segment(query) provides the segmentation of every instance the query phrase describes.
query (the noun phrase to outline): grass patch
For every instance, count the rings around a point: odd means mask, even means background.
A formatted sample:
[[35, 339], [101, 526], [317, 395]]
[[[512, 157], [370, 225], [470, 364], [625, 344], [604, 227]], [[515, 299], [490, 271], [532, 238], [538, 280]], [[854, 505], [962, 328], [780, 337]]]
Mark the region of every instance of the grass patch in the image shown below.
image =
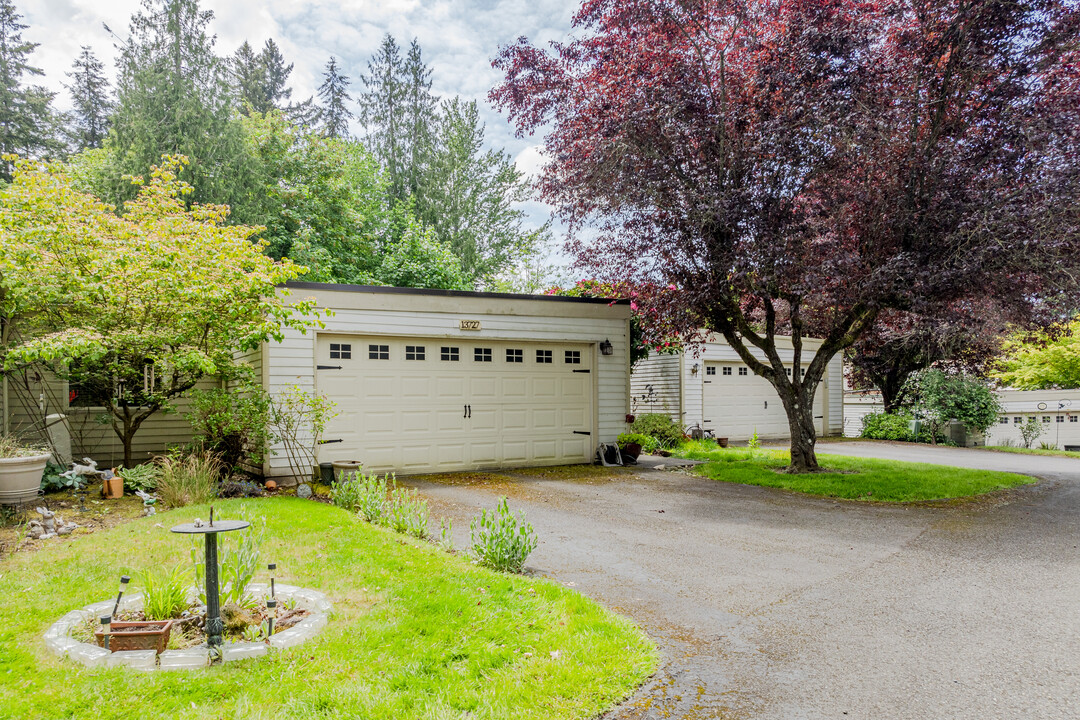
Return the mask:
[[779, 472], [790, 463], [789, 451], [784, 450], [737, 448], [722, 449], [700, 443], [688, 443], [677, 451], [678, 456], [706, 462], [694, 468], [693, 472], [718, 481], [778, 488], [827, 497], [880, 502], [910, 502], [967, 497], [1036, 482], [1034, 478], [1018, 474], [879, 459], [861, 458], [818, 453], [818, 459], [827, 472], [796, 475]]
[[1010, 446], [983, 446], [985, 447], [973, 449], [983, 449], [995, 452], [999, 452], [1030, 455], [1045, 456], [1080, 458], [1080, 452], [1072, 451], [1043, 449], [1037, 448], [1026, 448]]
[[209, 515], [206, 505], [174, 510], [31, 553], [18, 553], [0, 562], [0, 656], [6, 692], [0, 694], [0, 717], [41, 718], [82, 718], [182, 717], [187, 718], [462, 718], [581, 718], [594, 716], [626, 696], [657, 667], [656, 648], [635, 626], [576, 593], [543, 580], [494, 573], [421, 543], [363, 523], [339, 508], [293, 498], [220, 501], [214, 505], [217, 518], [264, 515], [268, 521], [262, 559], [277, 562], [279, 581], [324, 590], [336, 604], [328, 626], [315, 640], [292, 650], [196, 672], [139, 673], [117, 669], [88, 670], [48, 654], [40, 635], [66, 611], [110, 597], [120, 573], [136, 576], [146, 568], [171, 565], [188, 558], [189, 540], [167, 531], [172, 525]]

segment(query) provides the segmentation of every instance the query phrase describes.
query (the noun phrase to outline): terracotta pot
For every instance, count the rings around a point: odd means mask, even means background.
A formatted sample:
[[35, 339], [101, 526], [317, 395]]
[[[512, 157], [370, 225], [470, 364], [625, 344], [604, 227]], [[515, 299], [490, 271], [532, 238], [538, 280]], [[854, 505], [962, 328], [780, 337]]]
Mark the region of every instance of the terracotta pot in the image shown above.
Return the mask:
[[38, 495], [45, 468], [51, 454], [46, 453], [27, 457], [0, 458], [0, 504], [9, 505], [16, 505], [26, 503], [35, 499]]
[[[109, 648], [111, 652], [131, 650], [140, 650], [153, 649], [159, 654], [166, 649], [174, 620], [158, 621], [113, 622], [110, 627], [110, 641]], [[94, 634], [98, 645], [104, 648], [104, 633], [100, 629]]]
[[123, 497], [123, 478], [114, 475], [114, 477], [104, 480], [103, 483], [102, 493], [105, 498], [112, 499], [117, 499]]
[[727, 448], [729, 443], [728, 438], [724, 437], [720, 438], [716, 438], [716, 441], [719, 446], [723, 448]]

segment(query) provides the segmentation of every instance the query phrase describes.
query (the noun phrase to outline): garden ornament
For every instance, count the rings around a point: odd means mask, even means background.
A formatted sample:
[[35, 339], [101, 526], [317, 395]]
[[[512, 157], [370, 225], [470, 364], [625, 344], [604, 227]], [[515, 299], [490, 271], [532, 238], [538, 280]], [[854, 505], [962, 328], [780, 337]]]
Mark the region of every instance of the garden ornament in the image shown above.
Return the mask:
[[143, 501], [143, 516], [153, 516], [156, 512], [155, 505], [158, 499], [157, 497], [141, 490], [136, 490], [135, 494]]
[[82, 460], [83, 464], [73, 463], [73, 468], [61, 474], [61, 476], [75, 481], [77, 488], [83, 482], [82, 478], [95, 475], [100, 477], [105, 476], [103, 472], [97, 468], [97, 462], [85, 456]]

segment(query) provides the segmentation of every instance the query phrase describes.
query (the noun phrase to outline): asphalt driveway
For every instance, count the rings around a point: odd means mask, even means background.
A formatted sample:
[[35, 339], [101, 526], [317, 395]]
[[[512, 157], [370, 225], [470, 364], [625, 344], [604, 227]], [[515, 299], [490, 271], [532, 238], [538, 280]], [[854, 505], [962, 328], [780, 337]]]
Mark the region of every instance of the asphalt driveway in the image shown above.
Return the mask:
[[633, 618], [656, 640], [665, 655], [659, 673], [641, 692], [613, 714], [612, 718], [908, 719], [1079, 718], [1080, 707], [1080, 460], [874, 443], [822, 444], [819, 451], [1026, 472], [1043, 478], [1039, 484], [969, 502], [926, 506], [884, 506], [810, 498], [772, 489], [716, 483], [681, 472], [645, 470], [600, 479], [548, 480], [515, 473], [512, 482], [482, 480], [471, 484], [417, 483], [437, 513], [454, 517], [458, 547], [468, 545], [468, 519], [507, 494], [512, 508], [525, 510], [541, 541], [528, 566]]

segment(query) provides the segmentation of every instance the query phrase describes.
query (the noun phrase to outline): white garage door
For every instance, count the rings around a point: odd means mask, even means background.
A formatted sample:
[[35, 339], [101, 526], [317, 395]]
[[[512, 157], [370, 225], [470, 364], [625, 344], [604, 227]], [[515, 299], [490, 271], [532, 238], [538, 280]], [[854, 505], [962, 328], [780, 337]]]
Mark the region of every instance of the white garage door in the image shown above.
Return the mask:
[[590, 461], [592, 456], [593, 394], [591, 345], [380, 337], [319, 335], [317, 350], [317, 388], [337, 404], [337, 416], [328, 424], [319, 453], [319, 461], [360, 460], [368, 471], [426, 472]]
[[[774, 387], [766, 380], [752, 373], [746, 365], [738, 363], [706, 362], [705, 369], [703, 400], [704, 428], [713, 430], [716, 436], [740, 440], [749, 438], [755, 430], [761, 438], [785, 438], [789, 436], [789, 428], [786, 413]], [[819, 385], [814, 402], [815, 425], [819, 434], [823, 434], [825, 389]]]

